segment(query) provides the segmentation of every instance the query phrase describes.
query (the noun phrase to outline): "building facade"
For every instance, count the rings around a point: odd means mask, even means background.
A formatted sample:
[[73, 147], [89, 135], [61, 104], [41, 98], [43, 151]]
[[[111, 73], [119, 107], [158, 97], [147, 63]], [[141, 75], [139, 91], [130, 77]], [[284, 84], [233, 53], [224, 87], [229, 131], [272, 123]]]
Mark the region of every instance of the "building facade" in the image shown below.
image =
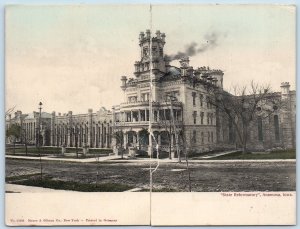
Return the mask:
[[[121, 76], [121, 88], [124, 93], [124, 101], [117, 105], [112, 107], [112, 112], [102, 108], [95, 113], [90, 109], [87, 114], [74, 115], [71, 111], [63, 115], [54, 113], [50, 114], [42, 112], [41, 118], [37, 112], [29, 115], [25, 115], [18, 111], [13, 118], [9, 117], [6, 123], [8, 128], [13, 123], [18, 123], [24, 128], [30, 143], [36, 144], [38, 138], [36, 133], [39, 126], [43, 145], [55, 146], [80, 147], [88, 146], [92, 148], [113, 148], [117, 154], [119, 148], [126, 149], [132, 147], [140, 150], [149, 151], [149, 147], [153, 150], [170, 151], [174, 153], [177, 149], [181, 150], [184, 142], [188, 151], [203, 152], [220, 148], [233, 148], [238, 146], [238, 142], [234, 128], [224, 113], [218, 111], [214, 105], [207, 100], [210, 95], [206, 86], [211, 85], [223, 89], [223, 71], [203, 66], [195, 68], [189, 65], [189, 57], [184, 57], [179, 60], [179, 67], [171, 66], [169, 57], [164, 55], [165, 35], [158, 30], [153, 38], [148, 29], [145, 33], [141, 31], [139, 38], [140, 56], [134, 64], [134, 77]], [[286, 106], [275, 111], [267, 118], [262, 119], [258, 114], [251, 124], [249, 134], [248, 147], [255, 149], [268, 149], [276, 147], [289, 148], [295, 148], [296, 98], [296, 92], [290, 90], [290, 83], [282, 83], [281, 92], [275, 93], [278, 99], [284, 102]], [[148, 146], [151, 139], [154, 144]], [[151, 131], [148, 130], [151, 121]]]

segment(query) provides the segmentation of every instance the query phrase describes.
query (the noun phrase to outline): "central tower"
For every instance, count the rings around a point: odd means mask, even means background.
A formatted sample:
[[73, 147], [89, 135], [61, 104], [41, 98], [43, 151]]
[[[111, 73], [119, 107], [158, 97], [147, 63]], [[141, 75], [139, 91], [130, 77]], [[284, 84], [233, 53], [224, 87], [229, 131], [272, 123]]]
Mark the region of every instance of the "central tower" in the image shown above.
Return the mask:
[[140, 56], [140, 61], [136, 61], [135, 64], [135, 70], [134, 75], [138, 78], [143, 75], [149, 75], [150, 65], [150, 39], [152, 39], [152, 64], [153, 74], [155, 75], [154, 79], [162, 75], [166, 72], [166, 69], [164, 57], [165, 34], [160, 32], [158, 29], [156, 32], [156, 36], [155, 37], [151, 37], [151, 35], [150, 30], [146, 30], [146, 32], [147, 33], [141, 32], [139, 36]]

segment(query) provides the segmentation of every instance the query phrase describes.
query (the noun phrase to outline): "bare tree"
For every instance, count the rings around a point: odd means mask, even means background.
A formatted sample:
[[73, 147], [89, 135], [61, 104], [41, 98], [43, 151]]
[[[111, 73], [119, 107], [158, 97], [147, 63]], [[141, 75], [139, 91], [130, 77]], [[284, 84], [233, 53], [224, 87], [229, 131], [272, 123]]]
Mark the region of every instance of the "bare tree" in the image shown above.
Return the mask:
[[187, 144], [185, 129], [184, 125], [182, 124], [181, 130], [179, 136], [181, 137], [182, 143], [182, 148], [185, 159], [186, 164], [186, 168], [188, 175], [188, 182], [189, 192], [193, 191], [192, 190], [191, 181], [191, 172], [189, 166], [189, 157], [187, 149]]
[[207, 84], [206, 86], [207, 92], [208, 90], [207, 102], [213, 105], [219, 111], [217, 112], [222, 112], [226, 115], [228, 119], [233, 125], [238, 137], [239, 143], [241, 145], [243, 152], [247, 152], [247, 144], [249, 137], [249, 133], [251, 125], [256, 118], [259, 117], [263, 119], [267, 118], [278, 109], [282, 106], [281, 102], [276, 93], [272, 93], [270, 86], [262, 86], [257, 84], [252, 81], [249, 86], [238, 87], [238, 86], [233, 87], [233, 92], [232, 94], [225, 91], [223, 89], [212, 84]]
[[[167, 135], [168, 141], [169, 155], [169, 159], [173, 158], [172, 157], [172, 143], [171, 141], [173, 125], [172, 126], [171, 112], [169, 113], [164, 112], [162, 108], [162, 106], [160, 106], [158, 110], [159, 114], [159, 121], [164, 130], [164, 131]], [[167, 100], [165, 101], [166, 105], [168, 105], [168, 101]]]
[[25, 148], [25, 153], [27, 157], [28, 154], [28, 140], [27, 133], [26, 129], [22, 127], [21, 130], [21, 137], [23, 144], [24, 142]]
[[14, 110], [16, 106], [14, 106], [10, 108], [5, 111], [5, 117], [9, 116]]

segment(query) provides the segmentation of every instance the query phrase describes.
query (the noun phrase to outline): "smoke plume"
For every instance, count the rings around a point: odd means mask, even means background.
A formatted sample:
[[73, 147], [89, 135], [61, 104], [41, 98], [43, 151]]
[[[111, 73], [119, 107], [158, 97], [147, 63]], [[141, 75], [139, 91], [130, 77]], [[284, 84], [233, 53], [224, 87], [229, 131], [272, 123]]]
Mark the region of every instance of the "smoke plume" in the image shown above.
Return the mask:
[[177, 60], [187, 56], [191, 57], [199, 53], [201, 53], [214, 48], [218, 45], [218, 40], [219, 36], [216, 32], [212, 32], [214, 33], [207, 34], [203, 37], [205, 41], [204, 43], [198, 44], [196, 42], [192, 42], [192, 43], [186, 46], [184, 51], [179, 51], [175, 54], [170, 55], [166, 55], [166, 56], [170, 61], [175, 60]]

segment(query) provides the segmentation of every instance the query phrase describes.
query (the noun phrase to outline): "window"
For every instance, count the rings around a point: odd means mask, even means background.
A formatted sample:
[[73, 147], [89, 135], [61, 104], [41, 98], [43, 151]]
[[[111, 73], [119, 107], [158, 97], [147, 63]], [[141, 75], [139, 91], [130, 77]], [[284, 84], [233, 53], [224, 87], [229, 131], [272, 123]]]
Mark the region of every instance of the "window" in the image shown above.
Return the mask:
[[210, 142], [210, 132], [208, 132], [208, 142]]
[[263, 141], [263, 135], [262, 122], [262, 118], [260, 117], [259, 116], [257, 120], [258, 128], [258, 139], [259, 141]]
[[198, 111], [194, 111], [193, 114], [193, 118], [194, 124], [196, 124], [197, 112]]
[[166, 109], [165, 112], [165, 120], [171, 120], [171, 114], [170, 109]]
[[214, 142], [214, 139], [213, 132], [211, 132], [211, 141]]
[[228, 126], [229, 134], [228, 132], [229, 136], [229, 143], [233, 143], [235, 140], [234, 132], [233, 127], [233, 121], [230, 117]]
[[146, 46], [143, 50], [143, 55], [144, 57], [148, 55], [148, 48]]
[[201, 143], [204, 144], [204, 132], [201, 132]]
[[206, 100], [206, 105], [209, 110], [209, 97], [207, 95]]
[[200, 119], [201, 123], [202, 124], [203, 124], [204, 114], [204, 112], [201, 112], [200, 116], [201, 120]]
[[141, 95], [142, 101], [148, 101], [149, 99], [149, 93], [144, 93]]
[[210, 113], [207, 113], [207, 123], [209, 126], [210, 122]]
[[279, 120], [278, 115], [274, 115], [274, 122], [275, 136], [275, 140], [278, 141], [280, 140], [279, 129]]
[[203, 94], [200, 94], [200, 106], [203, 107]]
[[196, 106], [196, 93], [194, 92], [192, 92], [193, 102], [193, 106]]
[[162, 56], [163, 56], [163, 48], [159, 48], [159, 55]]
[[192, 139], [193, 143], [196, 143], [197, 142], [196, 138], [197, 140], [196, 134], [197, 134], [196, 130], [193, 130], [193, 138]]

